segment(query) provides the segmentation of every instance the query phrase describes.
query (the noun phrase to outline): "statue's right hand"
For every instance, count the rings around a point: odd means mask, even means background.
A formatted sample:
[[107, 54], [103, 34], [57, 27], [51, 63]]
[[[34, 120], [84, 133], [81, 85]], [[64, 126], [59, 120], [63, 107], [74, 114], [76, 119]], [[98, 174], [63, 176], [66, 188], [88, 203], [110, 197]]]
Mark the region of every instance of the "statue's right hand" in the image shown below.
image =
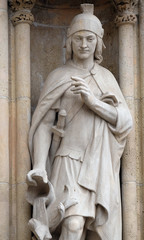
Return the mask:
[[42, 179], [43, 184], [44, 183], [48, 183], [48, 181], [47, 172], [44, 170], [42, 170], [38, 168], [39, 169], [34, 169], [28, 172], [27, 176], [26, 177], [27, 184], [30, 186], [36, 186], [38, 185], [36, 179], [38, 178]]

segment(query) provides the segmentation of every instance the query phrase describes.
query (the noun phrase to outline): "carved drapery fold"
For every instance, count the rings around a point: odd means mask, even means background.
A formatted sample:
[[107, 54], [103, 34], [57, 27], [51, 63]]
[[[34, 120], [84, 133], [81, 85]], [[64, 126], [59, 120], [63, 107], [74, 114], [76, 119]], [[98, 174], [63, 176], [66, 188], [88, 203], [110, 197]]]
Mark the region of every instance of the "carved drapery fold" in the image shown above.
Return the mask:
[[115, 19], [115, 22], [117, 26], [121, 24], [124, 24], [129, 23], [134, 24], [137, 20], [137, 18], [134, 12], [134, 9], [138, 2], [138, 0], [113, 0], [114, 5], [117, 10], [117, 15]]

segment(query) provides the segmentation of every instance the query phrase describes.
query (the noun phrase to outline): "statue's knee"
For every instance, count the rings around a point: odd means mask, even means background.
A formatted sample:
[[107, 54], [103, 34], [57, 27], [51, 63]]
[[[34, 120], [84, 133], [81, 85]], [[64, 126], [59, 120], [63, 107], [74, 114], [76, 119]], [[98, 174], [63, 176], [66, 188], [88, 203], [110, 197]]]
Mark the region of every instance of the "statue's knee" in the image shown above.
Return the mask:
[[72, 216], [74, 217], [69, 217], [65, 219], [64, 223], [64, 227], [68, 229], [68, 231], [75, 232], [77, 232], [83, 229], [84, 225], [84, 219], [83, 217], [75, 216], [76, 217]]

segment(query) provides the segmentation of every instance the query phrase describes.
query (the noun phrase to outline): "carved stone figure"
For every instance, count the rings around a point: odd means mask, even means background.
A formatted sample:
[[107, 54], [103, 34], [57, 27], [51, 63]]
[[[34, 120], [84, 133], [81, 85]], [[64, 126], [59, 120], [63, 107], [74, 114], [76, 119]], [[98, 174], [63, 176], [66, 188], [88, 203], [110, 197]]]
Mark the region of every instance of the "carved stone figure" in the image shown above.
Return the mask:
[[126, 142], [126, 138], [132, 126], [132, 119], [124, 98], [114, 77], [109, 71], [98, 64], [102, 61], [103, 36], [104, 31], [98, 18], [93, 15], [93, 4], [81, 4], [83, 13], [76, 16], [73, 20], [68, 30], [66, 46], [67, 58], [66, 64], [50, 73], [46, 81], [39, 100], [38, 105], [33, 116], [29, 137], [29, 146], [33, 164], [33, 169], [27, 174], [28, 190], [27, 199], [33, 206], [33, 217], [29, 222], [29, 226], [35, 237], [32, 239], [47, 240], [51, 238], [63, 240], [90, 240], [94, 239], [111, 240], [121, 240], [121, 209], [119, 177], [120, 161]]

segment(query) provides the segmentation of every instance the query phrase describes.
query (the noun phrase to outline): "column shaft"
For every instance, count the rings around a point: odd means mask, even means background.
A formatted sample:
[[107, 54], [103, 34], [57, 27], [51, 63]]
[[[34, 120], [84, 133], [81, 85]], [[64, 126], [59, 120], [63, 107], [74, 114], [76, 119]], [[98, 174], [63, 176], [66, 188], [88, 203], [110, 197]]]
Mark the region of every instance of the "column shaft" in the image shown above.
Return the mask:
[[9, 62], [9, 70], [10, 78], [9, 85], [10, 91], [9, 89], [10, 99], [10, 109], [9, 107], [10, 115], [10, 125], [9, 123], [10, 131], [9, 129], [10, 137], [9, 135], [10, 143], [10, 149], [9, 147], [10, 155], [10, 240], [15, 240], [16, 238], [16, 147], [17, 149], [16, 142], [16, 101], [15, 84], [16, 86], [15, 77], [15, 36], [14, 27], [12, 23], [10, 21], [9, 26], [9, 43], [10, 47]]
[[7, 1], [3, 0], [0, 0], [0, 239], [10, 240], [9, 239], [9, 104], [8, 83], [8, 22], [7, 5]]
[[[122, 192], [123, 226], [123, 240], [136, 240], [137, 236], [137, 218], [136, 203], [137, 205], [136, 196], [136, 162], [135, 139], [135, 123], [133, 128], [127, 139], [127, 144], [123, 155], [122, 162]], [[135, 122], [135, 114], [134, 91], [135, 87], [134, 80], [134, 60], [133, 29], [133, 24], [126, 23], [119, 26], [119, 66], [120, 86], [124, 96], [126, 100], [130, 110], [133, 118], [133, 122]]]
[[26, 175], [30, 168], [30, 160], [27, 142], [30, 123], [30, 25], [27, 23], [20, 23], [15, 26], [15, 32], [16, 54], [16, 86], [17, 108], [17, 152], [16, 156], [17, 160], [17, 240], [22, 239], [20, 240], [30, 239], [31, 235], [27, 225], [30, 218], [30, 207], [27, 202], [25, 196], [27, 187], [26, 182]]
[[[139, 30], [139, 35], [140, 51], [140, 69], [141, 85], [141, 92], [142, 108], [142, 135], [143, 143], [144, 141], [144, 109], [143, 105], [144, 101], [144, 1], [142, 0], [140, 2], [140, 10], [139, 23], [140, 21]], [[144, 158], [144, 144], [142, 144], [143, 156]]]
[[140, 0], [139, 5], [139, 37], [140, 55], [140, 70], [141, 88], [141, 109], [142, 119], [141, 134], [141, 138], [142, 156], [142, 184], [141, 188], [142, 193], [141, 202], [142, 205], [141, 210], [141, 239], [143, 239], [144, 233], [144, 218], [143, 214], [144, 208], [144, 1], [142, 0]]

